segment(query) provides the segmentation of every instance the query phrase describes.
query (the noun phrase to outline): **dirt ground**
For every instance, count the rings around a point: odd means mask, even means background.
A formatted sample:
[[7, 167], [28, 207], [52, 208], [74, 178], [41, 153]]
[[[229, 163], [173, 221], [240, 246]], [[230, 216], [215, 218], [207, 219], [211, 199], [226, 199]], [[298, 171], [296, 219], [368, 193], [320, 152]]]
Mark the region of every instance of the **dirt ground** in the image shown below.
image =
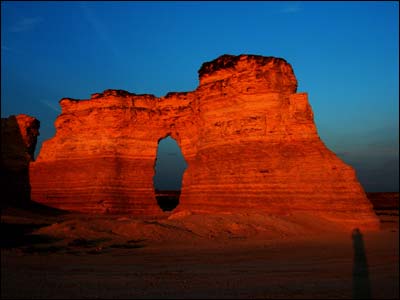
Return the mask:
[[[196, 216], [184, 216], [172, 217], [166, 222], [137, 222], [122, 216], [114, 220], [80, 215], [62, 215], [30, 213], [20, 210], [9, 209], [2, 212], [1, 299], [12, 298], [74, 298], [78, 299], [93, 298], [123, 299], [140, 298], [152, 299], [163, 298], [207, 298], [318, 299], [349, 299], [354, 298], [399, 299], [399, 219], [398, 212], [381, 214], [382, 228], [379, 232], [312, 232], [302, 235], [297, 234], [300, 225], [276, 220], [279, 226], [272, 228], [263, 227], [264, 219], [251, 220], [251, 227], [244, 216], [238, 219], [228, 216], [203, 219]], [[212, 231], [217, 223], [224, 231]], [[189, 217], [190, 222], [178, 221]], [[152, 233], [144, 236], [143, 231]]]

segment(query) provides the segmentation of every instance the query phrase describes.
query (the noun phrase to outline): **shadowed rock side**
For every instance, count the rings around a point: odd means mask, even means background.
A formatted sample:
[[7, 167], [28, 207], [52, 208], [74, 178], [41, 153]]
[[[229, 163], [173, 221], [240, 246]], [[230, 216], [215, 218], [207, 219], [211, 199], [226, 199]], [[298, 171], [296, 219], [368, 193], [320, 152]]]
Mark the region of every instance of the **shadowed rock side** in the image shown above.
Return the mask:
[[62, 113], [55, 122], [56, 136], [45, 142], [36, 162], [31, 164], [32, 199], [42, 203], [64, 209], [101, 213], [128, 213], [138, 215], [152, 215], [163, 214], [156, 201], [152, 181], [158, 141], [169, 135], [178, 142], [188, 166], [184, 174], [179, 205], [176, 210], [189, 210], [203, 212], [228, 212], [257, 210], [275, 214], [297, 214], [306, 211], [314, 213], [316, 217], [326, 218], [350, 228], [377, 228], [378, 221], [352, 168], [344, 163], [322, 143], [318, 135], [306, 93], [296, 93], [297, 81], [290, 65], [283, 59], [250, 55], [224, 55], [211, 62], [204, 63], [199, 71], [200, 85], [194, 92], [170, 93], [159, 99], [151, 95], [138, 95], [119, 90], [108, 90], [94, 95], [88, 100], [61, 99]]
[[36, 118], [23, 114], [15, 116], [13, 115], [7, 118], [1, 118], [1, 206], [3, 207], [11, 205], [16, 206], [26, 205], [30, 199], [29, 170], [29, 163], [34, 160], [34, 153], [39, 133], [40, 122]]

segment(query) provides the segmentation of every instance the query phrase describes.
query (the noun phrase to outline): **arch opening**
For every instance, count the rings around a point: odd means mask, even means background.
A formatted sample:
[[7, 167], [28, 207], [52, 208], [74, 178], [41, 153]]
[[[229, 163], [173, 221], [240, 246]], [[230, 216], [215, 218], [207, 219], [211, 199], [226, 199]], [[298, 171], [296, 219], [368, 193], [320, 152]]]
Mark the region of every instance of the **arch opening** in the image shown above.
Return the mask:
[[187, 166], [187, 164], [183, 156], [180, 148], [176, 141], [169, 135], [164, 138], [160, 139], [158, 143], [157, 154], [155, 162], [155, 174], [153, 178], [153, 183], [157, 202], [160, 208], [165, 212], [174, 210], [179, 204], [179, 200], [182, 183], [183, 174]]

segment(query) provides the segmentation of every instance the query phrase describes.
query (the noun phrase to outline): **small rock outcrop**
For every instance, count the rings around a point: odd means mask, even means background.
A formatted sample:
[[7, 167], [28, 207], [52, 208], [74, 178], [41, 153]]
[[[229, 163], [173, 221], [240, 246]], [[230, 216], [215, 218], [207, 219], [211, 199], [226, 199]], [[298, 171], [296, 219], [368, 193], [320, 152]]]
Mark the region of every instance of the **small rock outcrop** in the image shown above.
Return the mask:
[[159, 139], [170, 136], [178, 142], [188, 166], [184, 174], [180, 199], [177, 209], [204, 212], [227, 212], [256, 210], [272, 214], [286, 215], [312, 212], [316, 216], [351, 227], [356, 226], [360, 228], [377, 227], [378, 221], [353, 169], [338, 158], [319, 138], [306, 93], [297, 93], [297, 81], [291, 66], [284, 59], [251, 55], [223, 55], [215, 60], [203, 64], [199, 71], [199, 87], [192, 92], [170, 93], [160, 98], [150, 95], [138, 95], [119, 90], [107, 90], [102, 93], [93, 94], [90, 100], [77, 100], [66, 98], [60, 100], [62, 112], [55, 122], [56, 135], [44, 143], [37, 161], [31, 164], [32, 199], [45, 204], [63, 209], [97, 213], [127, 213], [135, 215], [153, 215], [162, 214], [155, 197], [153, 183], [154, 167]]
[[34, 160], [34, 153], [39, 133], [40, 122], [36, 118], [23, 114], [15, 116], [13, 115], [7, 118], [2, 118], [1, 123], [1, 206], [16, 205], [22, 205], [27, 203], [30, 198], [29, 171], [29, 163]]

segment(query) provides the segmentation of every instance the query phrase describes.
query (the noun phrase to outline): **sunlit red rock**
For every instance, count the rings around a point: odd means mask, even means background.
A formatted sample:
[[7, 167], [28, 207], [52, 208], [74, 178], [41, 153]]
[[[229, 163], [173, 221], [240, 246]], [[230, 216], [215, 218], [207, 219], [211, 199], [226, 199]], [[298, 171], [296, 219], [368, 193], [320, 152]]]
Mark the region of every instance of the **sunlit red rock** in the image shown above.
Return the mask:
[[60, 99], [62, 112], [55, 122], [57, 131], [55, 136], [44, 143], [37, 161], [31, 164], [32, 198], [39, 202], [59, 208], [96, 213], [127, 213], [137, 215], [152, 215], [163, 214], [155, 199], [153, 183], [154, 168], [158, 141], [170, 134], [179, 144], [188, 166], [184, 174], [180, 202], [177, 211], [184, 210], [203, 212], [229, 212], [254, 210], [283, 215], [300, 214], [304, 211], [313, 212], [315, 216], [342, 223], [346, 226], [377, 227], [378, 221], [352, 168], [344, 163], [323, 144], [318, 135], [306, 93], [297, 93], [297, 81], [290, 65], [284, 59], [249, 55], [232, 56], [224, 55], [211, 62], [204, 63], [199, 72], [200, 85], [194, 92], [170, 93], [160, 98], [150, 95], [138, 95], [119, 90], [107, 90], [102, 93], [93, 94], [91, 99], [86, 100]]

